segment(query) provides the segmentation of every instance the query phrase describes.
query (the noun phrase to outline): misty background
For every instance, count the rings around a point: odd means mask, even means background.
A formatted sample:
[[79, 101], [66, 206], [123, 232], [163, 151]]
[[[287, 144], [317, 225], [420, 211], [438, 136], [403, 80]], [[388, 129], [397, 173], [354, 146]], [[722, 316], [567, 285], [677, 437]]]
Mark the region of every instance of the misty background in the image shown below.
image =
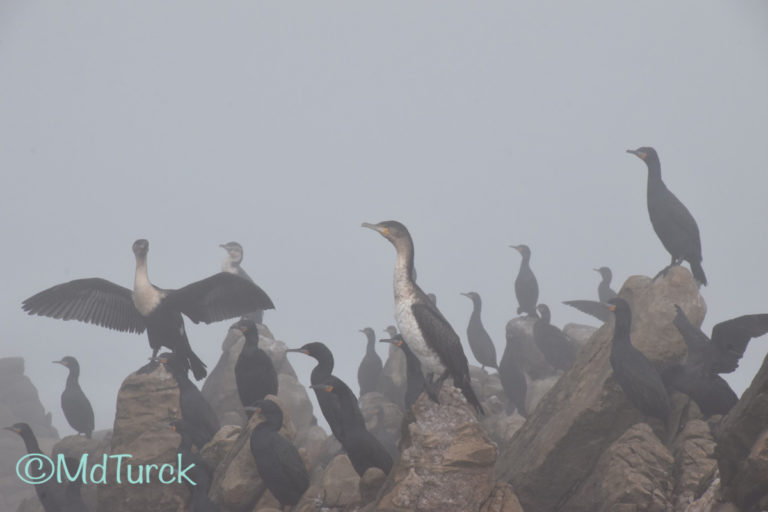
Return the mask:
[[[597, 322], [564, 305], [562, 300], [595, 298], [599, 277], [592, 267], [611, 266], [616, 290], [630, 274], [654, 275], [670, 261], [649, 222], [645, 199], [646, 166], [624, 150], [650, 144], [659, 151], [664, 181], [692, 212], [701, 230], [705, 271], [711, 284], [701, 290], [709, 307], [703, 329], [740, 314], [768, 312], [765, 160], [768, 111], [768, 3], [699, 1], [630, 3], [599, 1], [576, 4], [541, 2], [186, 2], [136, 2], [1, 0], [0, 5], [0, 220], [3, 284], [0, 293], [0, 357], [20, 356], [61, 436], [72, 434], [58, 405], [67, 370], [50, 362], [70, 354], [81, 361], [81, 385], [94, 406], [97, 429], [111, 429], [117, 392], [124, 377], [146, 363], [151, 352], [146, 337], [81, 324], [25, 315], [20, 301], [57, 283], [98, 276], [132, 288], [135, 238], [150, 240], [149, 277], [160, 287], [177, 288], [217, 272], [226, 253], [217, 245], [235, 239], [245, 247], [243, 266], [277, 304], [264, 318], [274, 335], [292, 347], [321, 340], [335, 352], [337, 374], [357, 390], [356, 370], [365, 350], [364, 326], [381, 330], [394, 322], [392, 280], [395, 251], [388, 242], [359, 223], [401, 220], [414, 236], [419, 281], [460, 334], [471, 364], [475, 364], [464, 337], [472, 303], [458, 292], [477, 291], [484, 300], [483, 320], [502, 357], [505, 323], [515, 315], [514, 281], [521, 259], [509, 244], [528, 243], [543, 302], [551, 305], [554, 324]], [[231, 321], [205, 326], [186, 322], [191, 346], [212, 371]], [[746, 389], [768, 350], [768, 338], [753, 341], [738, 371], [727, 378], [738, 394]], [[314, 359], [291, 355], [301, 383], [307, 384]]]

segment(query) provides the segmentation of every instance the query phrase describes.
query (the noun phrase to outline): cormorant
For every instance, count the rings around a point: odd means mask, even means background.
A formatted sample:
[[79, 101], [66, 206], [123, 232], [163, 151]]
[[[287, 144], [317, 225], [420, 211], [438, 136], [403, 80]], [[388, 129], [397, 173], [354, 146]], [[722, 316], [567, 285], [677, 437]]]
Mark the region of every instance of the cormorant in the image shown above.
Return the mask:
[[312, 388], [320, 392], [331, 393], [338, 397], [341, 408], [341, 416], [343, 424], [344, 438], [339, 440], [347, 453], [356, 472], [362, 477], [367, 469], [374, 467], [381, 469], [386, 475], [390, 472], [393, 462], [391, 457], [380, 441], [367, 430], [364, 419], [354, 395], [350, 388], [342, 380], [330, 375], [322, 384], [312, 384]]
[[633, 346], [630, 339], [631, 317], [631, 311], [628, 303], [623, 299], [618, 297], [609, 300], [609, 308], [615, 313], [615, 322], [610, 359], [615, 377], [627, 397], [643, 414], [664, 420], [668, 419], [670, 411], [670, 404], [668, 395], [660, 374], [649, 360], [638, 350]]
[[611, 318], [611, 313], [607, 306], [607, 302], [618, 295], [611, 289], [610, 284], [612, 277], [612, 271], [607, 267], [601, 267], [598, 269], [593, 269], [601, 274], [602, 279], [598, 286], [598, 301], [584, 300], [580, 300], [564, 301], [563, 303], [592, 316], [603, 322], [607, 322]]
[[219, 512], [219, 507], [209, 498], [208, 493], [213, 480], [213, 471], [199, 454], [192, 451], [193, 444], [190, 425], [183, 419], [170, 422], [170, 428], [182, 437], [176, 452], [181, 455], [181, 467], [186, 467], [193, 465], [185, 474], [195, 485], [191, 484], [185, 480], [185, 484], [190, 493], [189, 507], [191, 512]]
[[[499, 365], [498, 371], [501, 383], [510, 405], [517, 409], [518, 413], [526, 419], [528, 415], [526, 405], [527, 383], [525, 375], [517, 360], [516, 347], [520, 345], [523, 341], [522, 339], [515, 340], [514, 336], [522, 336], [522, 333], [513, 330], [508, 336], [505, 349]], [[510, 407], [507, 411], [511, 411]]]
[[67, 356], [58, 361], [53, 361], [53, 363], [60, 364], [68, 368], [69, 372], [67, 379], [65, 388], [61, 396], [61, 407], [67, 420], [71, 427], [79, 433], [85, 434], [87, 438], [91, 438], [91, 435], [94, 429], [94, 413], [90, 402], [82, 390], [78, 382], [80, 370], [78, 361], [73, 356]]
[[187, 370], [182, 360], [175, 354], [166, 352], [160, 355], [159, 360], [172, 375], [178, 384], [180, 396], [180, 408], [182, 419], [186, 420], [190, 437], [194, 445], [200, 449], [213, 438], [220, 428], [218, 417], [200, 391], [188, 377]]
[[[647, 205], [650, 218], [654, 230], [664, 246], [671, 256], [670, 266], [677, 265], [684, 260], [689, 262], [694, 278], [700, 283], [706, 286], [707, 280], [701, 264], [702, 260], [702, 253], [699, 229], [694, 218], [685, 206], [666, 186], [662, 180], [661, 174], [660, 161], [656, 151], [651, 147], [642, 147], [635, 150], [627, 150], [627, 152], [635, 155], [645, 162], [648, 169], [647, 192]], [[669, 266], [660, 273], [665, 273]]]
[[269, 355], [258, 346], [259, 338], [258, 328], [253, 320], [243, 319], [234, 324], [231, 328], [241, 331], [246, 339], [234, 367], [235, 376], [238, 392], [241, 402], [244, 407], [252, 405], [269, 394], [277, 396], [278, 390], [278, 377], [277, 372]]
[[536, 306], [537, 305], [539, 292], [537, 280], [530, 267], [530, 261], [531, 253], [530, 248], [526, 245], [523, 244], [519, 245], [511, 245], [510, 247], [518, 251], [522, 257], [521, 263], [518, 274], [515, 281], [515, 292], [519, 305], [517, 309], [517, 314], [525, 313], [530, 316], [537, 317]]
[[[233, 241], [225, 244], [220, 244], [220, 247], [226, 250], [228, 255], [227, 259], [222, 264], [222, 271], [234, 274], [251, 282], [254, 282], [247, 272], [242, 268], [241, 264], [243, 257], [243, 247], [237, 242]], [[244, 316], [258, 323], [263, 323], [263, 310], [258, 310]]]
[[[311, 373], [310, 380], [310, 384], [321, 384], [331, 375], [334, 367], [334, 359], [332, 354], [326, 345], [320, 342], [311, 342], [297, 349], [287, 349], [286, 352], [293, 352], [302, 353], [315, 359], [318, 363], [313, 369]], [[341, 409], [337, 396], [322, 392], [315, 389], [318, 404], [334, 436], [338, 439], [342, 439], [344, 435], [341, 417]]]
[[384, 330], [390, 337], [390, 339], [396, 337], [394, 336], [398, 334], [397, 328], [395, 326], [389, 325]]
[[609, 300], [618, 296], [616, 292], [611, 288], [612, 272], [610, 268], [604, 266], [599, 268], [593, 269], [601, 275], [601, 280], [598, 286], [598, 301], [607, 303]]
[[283, 412], [276, 403], [269, 400], [262, 400], [255, 403], [255, 410], [264, 420], [253, 429], [250, 439], [250, 448], [261, 479], [283, 508], [289, 508], [296, 505], [309, 487], [309, 475], [302, 459], [294, 445], [288, 440], [279, 434], [283, 421]]
[[411, 349], [419, 358], [425, 370], [436, 375], [442, 373], [438, 381], [438, 385], [450, 375], [453, 379], [454, 385], [459, 388], [470, 404], [482, 415], [483, 410], [479, 400], [472, 389], [467, 359], [463, 351], [459, 337], [437, 307], [432, 303], [413, 278], [414, 258], [414, 245], [410, 234], [404, 225], [396, 221], [385, 221], [377, 224], [362, 223], [362, 226], [377, 231], [395, 246], [397, 254], [394, 277], [395, 313], [396, 320], [401, 333]]
[[662, 371], [662, 378], [669, 387], [686, 394], [692, 398], [706, 417], [717, 414], [727, 414], [739, 399], [728, 384], [719, 374], [734, 372], [750, 340], [768, 333], [768, 314], [746, 315], [724, 321], [715, 325], [710, 339], [698, 328], [691, 324], [680, 307], [675, 305], [677, 313], [673, 322], [686, 342], [688, 350], [687, 358], [684, 364], [675, 364]]
[[365, 334], [367, 339], [366, 353], [359, 366], [358, 371], [358, 381], [360, 389], [360, 395], [361, 397], [366, 393], [377, 390], [379, 380], [383, 367], [382, 361], [375, 350], [375, 342], [376, 342], [374, 330], [370, 326], [360, 330], [360, 332]]
[[66, 320], [77, 320], [124, 332], [142, 333], [146, 329], [154, 360], [161, 346], [169, 347], [183, 359], [186, 366], [191, 367], [195, 378], [201, 380], [207, 373], [204, 364], [191, 349], [184, 326], [182, 313], [196, 323], [202, 322], [210, 323], [238, 316], [259, 309], [270, 309], [274, 307], [266, 293], [254, 284], [224, 271], [176, 290], [160, 289], [150, 282], [147, 271], [148, 240], [140, 239], [132, 244], [136, 260], [135, 278], [133, 291], [101, 278], [80, 279], [57, 285], [26, 299], [22, 304], [22, 309], [31, 314]]
[[393, 337], [389, 339], [381, 339], [380, 342], [390, 343], [398, 347], [403, 351], [406, 361], [406, 390], [404, 398], [405, 410], [408, 411], [426, 388], [426, 384], [419, 359], [413, 353], [405, 342], [400, 334], [395, 333]]
[[496, 351], [492, 340], [483, 325], [481, 319], [481, 310], [482, 306], [481, 299], [478, 293], [474, 292], [460, 293], [469, 298], [473, 304], [473, 310], [471, 314], [467, 329], [467, 337], [470, 348], [475, 358], [481, 365], [483, 370], [487, 366], [498, 370], [498, 365], [496, 361]]
[[[80, 481], [71, 482], [65, 480], [60, 484], [55, 477], [50, 479], [34, 485], [35, 491], [45, 512], [88, 512], [80, 494]], [[30, 426], [26, 423], [17, 423], [9, 427], [3, 428], [18, 434], [23, 440], [28, 454], [43, 454], [36, 438]], [[47, 466], [44, 462], [40, 460], [40, 464], [30, 463], [24, 475], [39, 481], [55, 470], [55, 461], [53, 468]], [[64, 459], [71, 475], [75, 475], [78, 461], [68, 457]], [[66, 474], [61, 477], [66, 478]]]
[[576, 357], [577, 351], [572, 341], [558, 328], [551, 324], [551, 314], [547, 305], [540, 303], [537, 307], [540, 317], [533, 326], [533, 335], [537, 346], [549, 364], [563, 371], [567, 371], [572, 365]]

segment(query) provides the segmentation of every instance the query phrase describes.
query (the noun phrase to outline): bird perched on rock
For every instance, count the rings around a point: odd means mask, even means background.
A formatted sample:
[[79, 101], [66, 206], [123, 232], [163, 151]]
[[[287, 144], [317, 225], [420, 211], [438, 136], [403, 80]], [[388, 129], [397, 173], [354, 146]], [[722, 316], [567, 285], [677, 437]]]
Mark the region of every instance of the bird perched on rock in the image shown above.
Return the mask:
[[64, 391], [61, 396], [61, 404], [65, 417], [72, 428], [78, 432], [83, 434], [90, 439], [94, 428], [94, 413], [90, 402], [82, 390], [79, 384], [79, 379], [80, 369], [78, 361], [73, 356], [67, 356], [58, 361], [53, 361], [53, 363], [60, 364], [66, 367], [69, 371]]
[[469, 298], [473, 304], [473, 310], [470, 317], [467, 329], [467, 337], [470, 348], [475, 358], [481, 365], [483, 370], [487, 366], [498, 370], [498, 366], [496, 360], [496, 351], [493, 342], [482, 323], [481, 316], [482, 303], [481, 298], [478, 293], [474, 292], [460, 293]]
[[631, 317], [631, 311], [628, 303], [623, 299], [619, 297], [609, 300], [610, 308], [615, 314], [615, 324], [610, 359], [614, 375], [627, 397], [643, 414], [667, 421], [670, 413], [670, 404], [668, 394], [661, 377], [659, 373], [645, 355], [633, 346], [630, 339]]
[[[241, 265], [243, 257], [243, 247], [237, 242], [233, 241], [219, 246], [227, 251], [227, 257], [222, 264], [222, 271], [234, 274], [251, 282], [254, 282], [247, 272], [243, 269]], [[257, 323], [263, 323], [263, 310], [259, 310], [243, 315], [248, 319], [250, 319]]]
[[540, 317], [533, 326], [533, 335], [538, 348], [542, 353], [549, 364], [562, 371], [567, 371], [572, 365], [576, 357], [577, 351], [573, 341], [568, 338], [559, 328], [551, 324], [551, 314], [548, 306], [540, 303], [537, 307]]
[[293, 444], [279, 433], [283, 423], [283, 412], [277, 404], [270, 400], [256, 401], [254, 411], [264, 420], [252, 430], [250, 441], [250, 449], [258, 470], [260, 478], [282, 507], [289, 509], [297, 504], [309, 487], [309, 476], [301, 456]]
[[739, 399], [728, 384], [719, 374], [734, 372], [750, 340], [768, 333], [768, 314], [745, 315], [718, 323], [713, 327], [711, 339], [689, 321], [681, 307], [675, 304], [677, 312], [673, 322], [685, 340], [688, 350], [688, 354], [685, 363], [672, 365], [663, 371], [662, 378], [668, 386], [691, 397], [706, 417], [718, 414], [727, 414]]
[[341, 408], [344, 437], [339, 440], [347, 453], [356, 472], [362, 477], [367, 469], [374, 467], [381, 469], [386, 475], [390, 472], [393, 463], [391, 457], [380, 441], [367, 430], [364, 419], [353, 392], [345, 383], [336, 377], [330, 375], [323, 383], [310, 385], [312, 388], [321, 392], [332, 393], [338, 397]]
[[[515, 340], [516, 336], [521, 337], [523, 333], [516, 330], [509, 330], [505, 349], [498, 370], [501, 383], [510, 405], [514, 407], [520, 415], [526, 418], [528, 415], [526, 407], [527, 383], [525, 375], [518, 362], [518, 354], [516, 354], [516, 347], [520, 346], [522, 340]], [[512, 411], [511, 407], [507, 409]]]
[[376, 231], [393, 244], [397, 252], [394, 276], [395, 315], [400, 332], [410, 348], [420, 360], [424, 370], [440, 377], [437, 383], [438, 387], [449, 375], [453, 378], [453, 382], [479, 414], [484, 414], [479, 400], [472, 389], [467, 359], [463, 351], [459, 337], [437, 307], [416, 283], [413, 276], [415, 251], [412, 237], [404, 225], [396, 221], [385, 221], [377, 224], [363, 223], [362, 226]]
[[228, 273], [222, 272], [177, 290], [161, 289], [150, 283], [147, 267], [148, 240], [141, 239], [134, 242], [133, 249], [136, 260], [135, 278], [133, 291], [101, 278], [80, 279], [54, 286], [23, 301], [22, 310], [32, 314], [67, 320], [77, 320], [124, 332], [143, 333], [146, 329], [154, 360], [161, 346], [169, 348], [184, 360], [185, 366], [191, 367], [195, 378], [199, 380], [207, 375], [205, 365], [192, 350], [185, 331], [182, 313], [195, 323], [210, 323], [238, 316], [257, 309], [270, 309], [275, 306], [263, 290], [254, 284]]
[[376, 391], [383, 367], [382, 361], [375, 350], [376, 339], [374, 331], [370, 326], [360, 330], [361, 333], [365, 334], [367, 342], [365, 355], [360, 364], [358, 370], [358, 381], [360, 389], [360, 394], [361, 398], [365, 393]]
[[[670, 266], [678, 265], [684, 260], [689, 262], [694, 278], [701, 284], [706, 285], [707, 281], [702, 265], [702, 253], [699, 229], [694, 218], [685, 206], [666, 186], [662, 180], [660, 162], [657, 152], [651, 147], [641, 147], [635, 150], [626, 150], [645, 162], [648, 170], [647, 191], [647, 205], [652, 226], [664, 246], [671, 256]], [[668, 267], [661, 271], [666, 273]]]
[[538, 300], [539, 292], [537, 280], [530, 267], [531, 249], [526, 245], [522, 244], [520, 245], [511, 245], [510, 247], [518, 251], [522, 257], [521, 263], [518, 274], [515, 281], [515, 292], [518, 303], [517, 314], [525, 313], [530, 316], [537, 317], [536, 307]]
[[278, 395], [278, 377], [277, 372], [269, 355], [258, 346], [259, 338], [258, 328], [254, 321], [248, 319], [244, 319], [237, 322], [230, 328], [242, 332], [245, 338], [245, 342], [236, 362], [234, 370], [236, 384], [241, 402], [244, 407], [249, 406], [269, 395]]
[[194, 485], [184, 479], [184, 483], [190, 493], [189, 506], [190, 512], [219, 512], [220, 508], [210, 499], [208, 495], [213, 479], [213, 470], [198, 453], [192, 451], [193, 444], [190, 426], [184, 419], [170, 422], [170, 428], [181, 436], [181, 440], [176, 452], [181, 455], [181, 467], [191, 467], [185, 474]]
[[582, 300], [564, 301], [563, 303], [575, 308], [600, 320], [605, 323], [610, 319], [611, 313], [607, 306], [607, 302], [618, 295], [610, 286], [612, 275], [611, 270], [607, 267], [601, 267], [594, 270], [600, 273], [602, 278], [598, 286], [598, 301]]

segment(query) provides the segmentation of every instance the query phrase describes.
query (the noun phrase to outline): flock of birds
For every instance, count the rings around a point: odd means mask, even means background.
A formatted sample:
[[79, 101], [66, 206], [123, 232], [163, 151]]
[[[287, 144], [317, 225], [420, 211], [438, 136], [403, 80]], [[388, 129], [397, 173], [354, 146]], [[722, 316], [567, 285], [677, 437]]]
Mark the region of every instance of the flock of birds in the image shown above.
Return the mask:
[[[91, 323], [114, 330], [147, 334], [153, 360], [139, 371], [150, 371], [162, 363], [179, 386], [181, 418], [170, 425], [182, 437], [178, 449], [184, 461], [196, 463], [195, 486], [190, 486], [190, 508], [195, 511], [218, 511], [208, 494], [213, 472], [197, 454], [221, 427], [216, 414], [188, 375], [190, 370], [197, 381], [207, 376], [206, 364], [193, 352], [184, 327], [183, 315], [196, 324], [241, 317], [230, 329], [239, 330], [246, 339], [234, 369], [239, 398], [249, 417], [257, 413], [262, 421], [251, 432], [250, 449], [262, 480], [282, 506], [288, 509], [297, 504], [310, 484], [306, 467], [293, 444], [279, 434], [284, 418], [279, 406], [264, 397], [278, 394], [278, 375], [268, 354], [260, 348], [258, 327], [264, 311], [275, 307], [269, 297], [241, 268], [243, 249], [236, 241], [221, 246], [229, 253], [222, 272], [177, 290], [160, 289], [150, 282], [147, 269], [148, 241], [138, 239], [133, 245], [136, 263], [133, 291], [100, 278], [81, 279], [54, 286], [23, 301], [22, 309], [30, 314]], [[727, 413], [738, 399], [720, 374], [734, 371], [749, 341], [768, 332], [768, 314], [746, 315], [716, 324], [710, 339], [689, 321], [678, 305], [674, 323], [688, 345], [687, 361], [659, 370], [630, 342], [631, 311], [629, 304], [610, 288], [611, 269], [601, 266], [597, 301], [565, 302], [605, 322], [613, 313], [615, 322], [610, 360], [616, 380], [630, 401], [644, 414], [666, 420], [670, 413], [669, 389], [688, 394], [706, 416]], [[395, 247], [397, 255], [394, 271], [394, 312], [398, 328], [389, 327], [386, 342], [402, 349], [406, 364], [405, 408], [407, 412], [422, 393], [437, 403], [440, 388], [448, 378], [480, 416], [485, 412], [472, 386], [468, 362], [457, 333], [437, 307], [435, 297], [425, 293], [416, 282], [413, 239], [405, 226], [394, 220], [362, 225], [379, 233]], [[333, 374], [334, 360], [331, 350], [319, 341], [286, 352], [304, 354], [318, 361], [309, 378], [323, 416], [360, 476], [373, 467], [389, 474], [394, 457], [366, 427], [356, 396], [347, 384]], [[687, 260], [698, 283], [706, 285], [698, 226], [689, 211], [663, 184], [658, 155], [652, 147], [628, 151], [644, 161], [648, 169], [647, 203], [652, 226], [671, 257], [671, 264], [658, 274], [663, 276], [670, 267]], [[549, 307], [538, 302], [538, 283], [530, 265], [531, 251], [527, 245], [516, 245], [522, 259], [515, 286], [519, 314], [534, 318], [533, 335], [537, 348], [550, 366], [565, 373], [577, 358], [577, 345], [552, 323]], [[474, 304], [467, 328], [468, 345], [480, 366], [496, 369], [511, 409], [526, 417], [527, 378], [519, 360], [520, 332], [508, 332], [506, 348], [498, 364], [495, 347], [481, 320], [482, 297], [475, 292], [464, 293]], [[56, 362], [70, 369], [61, 403], [67, 422], [78, 432], [90, 437], [94, 427], [93, 409], [78, 383], [80, 367], [75, 357], [68, 356]], [[35, 488], [46, 512], [86, 510], [75, 482], [60, 488], [40, 484]], [[375, 350], [376, 336], [372, 328], [365, 328], [366, 352], [357, 372], [361, 395], [377, 389], [383, 365]], [[41, 451], [28, 424], [19, 423], [7, 428], [21, 435], [30, 454]], [[528, 369], [529, 377], [538, 378], [536, 370]], [[171, 350], [158, 355], [162, 346]]]

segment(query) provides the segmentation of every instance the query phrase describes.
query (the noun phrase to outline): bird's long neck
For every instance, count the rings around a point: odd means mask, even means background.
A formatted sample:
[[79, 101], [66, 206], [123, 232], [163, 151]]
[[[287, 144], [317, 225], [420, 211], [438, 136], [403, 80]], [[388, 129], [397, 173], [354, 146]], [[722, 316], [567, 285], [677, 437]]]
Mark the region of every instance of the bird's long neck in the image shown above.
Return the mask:
[[39, 446], [38, 442], [33, 432], [26, 432], [22, 437], [26, 447], [28, 453], [42, 453]]
[[367, 340], [366, 353], [370, 355], [374, 355], [376, 354], [375, 347], [376, 340], [374, 335], [366, 332]]
[[481, 311], [482, 309], [482, 305], [481, 301], [477, 299], [473, 299], [473, 310], [471, 314], [470, 320], [474, 320], [478, 322], [480, 322]]
[[394, 287], [396, 296], [406, 293], [412, 290], [415, 284], [414, 277], [414, 247], [411, 240], [399, 240], [396, 245], [397, 255], [394, 276]]
[[631, 344], [630, 340], [631, 318], [627, 312], [617, 311], [615, 322], [613, 341], [614, 344], [622, 345]]
[[79, 378], [79, 368], [73, 367], [69, 367], [69, 373], [66, 382], [67, 386], [79, 386], [78, 380]]
[[647, 162], [648, 174], [647, 188], [649, 193], [653, 190], [660, 188], [665, 188], [665, 185], [662, 180], [661, 174], [660, 163], [656, 162]]
[[323, 382], [332, 372], [334, 367], [334, 362], [332, 356], [330, 358], [326, 357], [321, 357], [317, 358], [318, 363], [312, 371], [311, 374], [311, 380], [312, 384], [319, 384]]
[[148, 276], [147, 259], [146, 253], [145, 255], [136, 255], [136, 265], [134, 285], [134, 290], [142, 289], [147, 287], [151, 287], [151, 283]]

